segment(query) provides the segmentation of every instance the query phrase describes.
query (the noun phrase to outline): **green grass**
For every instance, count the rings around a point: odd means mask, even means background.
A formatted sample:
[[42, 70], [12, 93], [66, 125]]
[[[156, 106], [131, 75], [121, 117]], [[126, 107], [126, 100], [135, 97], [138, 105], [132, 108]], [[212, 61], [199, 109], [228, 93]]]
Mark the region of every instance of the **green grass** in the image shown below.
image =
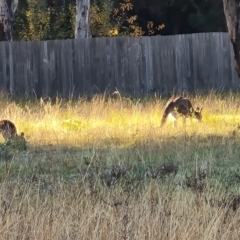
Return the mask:
[[161, 130], [160, 125], [162, 112], [167, 99], [156, 98], [133, 99], [126, 97], [112, 98], [105, 96], [95, 96], [91, 100], [83, 99], [74, 100], [46, 99], [35, 100], [23, 99], [12, 99], [2, 94], [0, 104], [1, 110], [0, 119], [9, 119], [15, 123], [19, 132], [24, 132], [27, 138], [27, 147], [26, 151], [18, 141], [7, 145], [0, 138], [0, 219], [1, 239], [151, 239], [238, 239], [239, 234], [240, 174], [240, 96], [236, 93], [223, 94], [212, 92], [207, 95], [200, 94], [189, 96], [194, 106], [203, 106], [203, 123], [188, 119], [186, 127], [179, 121], [177, 129], [173, 129], [170, 120]]

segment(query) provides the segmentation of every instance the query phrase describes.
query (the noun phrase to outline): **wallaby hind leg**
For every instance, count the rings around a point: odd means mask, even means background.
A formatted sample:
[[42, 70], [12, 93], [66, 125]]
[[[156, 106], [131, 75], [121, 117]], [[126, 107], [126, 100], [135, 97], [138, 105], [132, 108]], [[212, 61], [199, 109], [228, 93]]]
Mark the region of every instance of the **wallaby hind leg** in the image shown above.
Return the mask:
[[186, 117], [183, 117], [183, 126], [186, 127]]
[[177, 120], [173, 120], [173, 128], [177, 128]]

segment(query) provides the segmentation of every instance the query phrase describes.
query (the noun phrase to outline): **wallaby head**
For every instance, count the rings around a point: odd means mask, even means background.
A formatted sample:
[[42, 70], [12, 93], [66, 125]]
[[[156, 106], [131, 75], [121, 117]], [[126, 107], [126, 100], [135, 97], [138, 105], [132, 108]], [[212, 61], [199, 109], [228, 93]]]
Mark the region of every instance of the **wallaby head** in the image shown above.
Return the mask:
[[194, 112], [194, 114], [197, 120], [200, 122], [202, 121], [202, 109], [204, 108], [201, 108], [197, 107]]
[[25, 140], [25, 137], [24, 132], [21, 132], [19, 135], [20, 138], [24, 140]]

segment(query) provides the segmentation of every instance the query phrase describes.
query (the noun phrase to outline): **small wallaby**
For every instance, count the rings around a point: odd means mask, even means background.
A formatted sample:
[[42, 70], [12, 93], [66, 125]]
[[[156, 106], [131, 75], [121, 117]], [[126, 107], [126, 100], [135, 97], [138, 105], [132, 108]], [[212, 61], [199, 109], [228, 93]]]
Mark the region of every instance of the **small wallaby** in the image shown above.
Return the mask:
[[179, 97], [173, 97], [169, 99], [165, 107], [161, 122], [161, 126], [162, 126], [166, 123], [168, 115], [170, 115], [172, 118], [174, 122], [173, 123], [174, 127], [176, 127], [176, 121], [178, 117], [183, 117], [184, 123], [185, 123], [187, 117], [194, 117], [198, 120], [200, 121], [202, 120], [202, 116], [201, 111], [202, 113], [202, 108], [197, 107], [195, 111], [192, 105], [192, 104], [188, 98], [185, 98], [181, 96]]
[[[0, 120], [0, 132], [5, 140], [5, 141], [12, 137], [12, 136], [16, 136], [17, 134], [17, 130], [15, 124], [9, 120]], [[19, 136], [23, 139], [24, 139], [24, 134], [22, 131]]]

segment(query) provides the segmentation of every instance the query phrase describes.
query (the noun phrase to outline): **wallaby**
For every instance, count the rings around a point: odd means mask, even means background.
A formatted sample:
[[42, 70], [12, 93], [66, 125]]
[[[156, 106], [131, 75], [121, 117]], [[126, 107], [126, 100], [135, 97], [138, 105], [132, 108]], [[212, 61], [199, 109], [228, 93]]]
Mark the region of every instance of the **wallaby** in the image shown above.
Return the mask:
[[201, 121], [202, 119], [202, 108], [197, 107], [195, 111], [192, 105], [192, 104], [188, 98], [185, 98], [181, 96], [179, 97], [173, 97], [169, 99], [165, 107], [161, 122], [161, 126], [163, 126], [166, 122], [168, 115], [170, 115], [173, 120], [173, 126], [176, 127], [176, 121], [178, 117], [183, 117], [184, 124], [186, 122], [186, 118], [189, 117], [194, 117], [198, 120]]
[[[0, 132], [5, 140], [5, 141], [12, 137], [17, 135], [17, 130], [15, 124], [9, 120], [0, 120]], [[24, 139], [24, 134], [22, 131], [19, 136], [23, 139]]]

